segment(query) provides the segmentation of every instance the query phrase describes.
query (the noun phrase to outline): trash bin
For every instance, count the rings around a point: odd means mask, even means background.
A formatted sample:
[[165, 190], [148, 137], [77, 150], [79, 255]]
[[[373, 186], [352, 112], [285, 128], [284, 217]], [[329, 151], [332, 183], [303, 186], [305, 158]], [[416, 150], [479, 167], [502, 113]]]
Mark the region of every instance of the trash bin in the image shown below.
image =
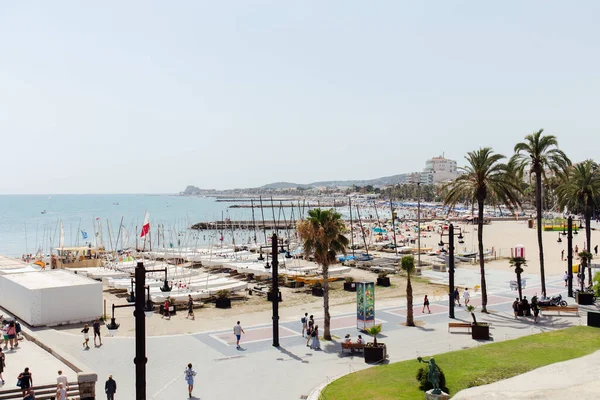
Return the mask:
[[589, 326], [596, 327], [600, 327], [600, 312], [598, 312], [588, 311], [587, 318], [587, 325]]
[[528, 228], [533, 229], [534, 227], [534, 219], [529, 219], [528, 222]]

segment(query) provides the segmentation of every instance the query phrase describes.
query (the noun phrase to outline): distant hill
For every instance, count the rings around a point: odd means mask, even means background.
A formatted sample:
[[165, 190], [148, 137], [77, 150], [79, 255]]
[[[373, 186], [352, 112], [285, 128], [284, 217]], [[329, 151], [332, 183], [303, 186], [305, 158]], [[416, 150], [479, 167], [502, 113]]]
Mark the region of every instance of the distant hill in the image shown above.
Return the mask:
[[378, 187], [405, 183], [409, 174], [399, 174], [395, 175], [368, 180], [352, 180], [330, 181], [322, 181], [305, 184], [300, 184], [288, 182], [276, 182], [261, 186], [260, 189], [286, 189], [300, 187], [308, 188], [315, 187], [335, 187], [339, 186], [346, 187], [350, 187], [354, 185], [359, 186], [365, 186], [370, 185]]

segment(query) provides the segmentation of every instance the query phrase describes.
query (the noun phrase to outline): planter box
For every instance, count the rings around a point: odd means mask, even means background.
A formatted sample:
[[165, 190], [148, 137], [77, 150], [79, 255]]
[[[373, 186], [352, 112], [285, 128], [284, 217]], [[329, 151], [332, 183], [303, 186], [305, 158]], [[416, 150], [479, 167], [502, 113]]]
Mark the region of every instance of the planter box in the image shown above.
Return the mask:
[[[272, 292], [270, 291], [268, 292], [267, 293], [267, 300], [272, 302], [274, 297]], [[278, 293], [278, 302], [281, 302], [282, 300], [282, 296], [280, 290]]]
[[344, 282], [344, 289], [345, 291], [356, 292], [356, 283], [354, 282]]
[[589, 292], [576, 292], [576, 294], [575, 298], [577, 303], [581, 305], [592, 305], [594, 301], [594, 294]]
[[216, 307], [224, 309], [225, 308], [231, 308], [231, 299], [227, 298], [228, 299], [216, 299]]
[[481, 324], [473, 325], [472, 326], [472, 339], [479, 340], [488, 340], [490, 339], [489, 332], [489, 325], [485, 324], [486, 325]]
[[391, 285], [389, 276], [384, 278], [377, 278], [377, 285], [379, 286], [388, 287]]
[[312, 290], [312, 295], [318, 297], [323, 297], [324, 295], [324, 289], [322, 288], [317, 288], [313, 287]]
[[588, 326], [599, 327], [600, 329], [600, 312], [596, 312], [588, 311], [587, 316], [587, 324]]
[[385, 343], [378, 343], [378, 347], [366, 346], [363, 349], [364, 353], [364, 357], [365, 363], [376, 363], [384, 361], [387, 357], [387, 349]]

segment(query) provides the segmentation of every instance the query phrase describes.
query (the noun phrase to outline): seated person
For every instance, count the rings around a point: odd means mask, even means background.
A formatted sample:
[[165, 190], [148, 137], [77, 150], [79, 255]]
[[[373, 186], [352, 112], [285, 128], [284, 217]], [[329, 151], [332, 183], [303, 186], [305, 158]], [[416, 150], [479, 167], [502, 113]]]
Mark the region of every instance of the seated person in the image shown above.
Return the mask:
[[363, 344], [364, 346], [365, 342], [361, 335], [359, 333], [356, 343], [361, 344]]
[[346, 334], [345, 339], [345, 343], [351, 343], [351, 341], [350, 334]]

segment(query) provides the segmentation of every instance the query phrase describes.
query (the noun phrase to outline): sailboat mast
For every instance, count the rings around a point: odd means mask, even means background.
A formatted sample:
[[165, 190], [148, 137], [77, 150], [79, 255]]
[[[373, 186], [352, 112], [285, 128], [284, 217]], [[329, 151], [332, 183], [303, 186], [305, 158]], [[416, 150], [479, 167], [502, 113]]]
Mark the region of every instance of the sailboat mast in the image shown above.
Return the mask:
[[352, 206], [351, 199], [352, 198], [348, 197], [349, 204], [350, 220], [350, 224], [351, 242], [351, 246], [353, 257], [355, 254], [354, 238], [353, 227], [352, 210]]
[[359, 226], [361, 231], [361, 233], [365, 247], [367, 255], [369, 254], [368, 250], [368, 246], [367, 246], [365, 234], [361, 219], [358, 205], [356, 205], [356, 209], [359, 222]]
[[256, 232], [255, 215], [254, 210], [253, 199], [251, 199], [252, 215], [252, 219], [254, 238], [254, 243], [256, 244], [257, 241]]
[[263, 225], [263, 229], [265, 240], [265, 245], [268, 243], [267, 238], [266, 230], [266, 226], [264, 216], [264, 209], [262, 200], [262, 196], [259, 196], [261, 211], [262, 221]]
[[395, 252], [396, 256], [398, 256], [397, 242], [396, 239], [396, 232], [395, 221], [394, 210], [391, 198], [390, 199], [390, 207], [392, 219], [393, 233], [394, 244]]

